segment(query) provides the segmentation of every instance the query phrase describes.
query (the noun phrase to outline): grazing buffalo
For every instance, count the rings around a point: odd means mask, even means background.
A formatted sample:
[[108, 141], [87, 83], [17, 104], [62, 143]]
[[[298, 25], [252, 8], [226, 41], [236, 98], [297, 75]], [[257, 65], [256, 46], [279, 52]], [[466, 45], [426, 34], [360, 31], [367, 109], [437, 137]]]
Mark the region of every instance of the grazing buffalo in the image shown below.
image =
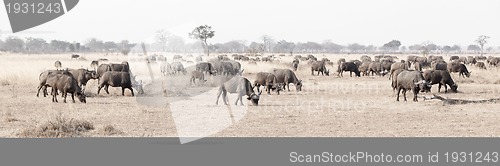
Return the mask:
[[410, 90], [413, 91], [414, 96], [413, 101], [415, 102], [419, 101], [417, 99], [417, 94], [420, 92], [418, 91], [423, 92], [430, 91], [431, 86], [428, 82], [424, 80], [422, 73], [419, 71], [410, 71], [406, 70], [397, 75], [397, 80], [396, 85], [398, 93], [397, 94], [397, 101], [399, 101], [400, 92], [403, 91], [404, 101], [407, 101], [406, 96], [406, 92]]
[[[42, 92], [45, 98], [48, 94], [46, 89], [47, 87], [47, 85], [51, 86], [50, 85], [46, 83], [48, 78], [53, 76], [57, 74], [65, 74], [71, 76], [72, 76], [70, 72], [67, 70], [48, 70], [41, 73], [40, 72], [39, 79], [39, 86], [37, 87], [38, 91], [37, 93], [37, 97], [39, 97], [40, 90], [42, 90]], [[43, 91], [42, 89], [43, 87]]]
[[273, 69], [273, 74], [276, 76], [278, 85], [280, 83], [284, 84], [283, 85], [283, 89], [286, 90], [287, 88], [289, 92], [290, 91], [289, 84], [292, 83], [295, 85], [297, 91], [301, 91], [302, 89], [302, 80], [298, 79], [293, 71], [289, 69]]
[[233, 68], [233, 73], [236, 74], [240, 73], [241, 71], [241, 63], [237, 61], [233, 60], [229, 60], [226, 62], [230, 62], [232, 64]]
[[58, 61], [55, 61], [54, 65], [56, 69], [56, 70], [60, 70], [62, 67], [62, 63], [61, 62], [57, 60]]
[[185, 75], [187, 72], [187, 70], [186, 70], [181, 62], [172, 62], [171, 67], [171, 68], [174, 72], [174, 74], [177, 74], [181, 72]]
[[476, 64], [476, 68], [477, 66], [478, 68], [486, 70], [486, 66], [484, 62], [477, 62]]
[[86, 69], [69, 69], [69, 71], [76, 80], [78, 85], [81, 89], [82, 93], [86, 93], [85, 92], [86, 83], [91, 79], [97, 79], [95, 71], [90, 71]]
[[271, 90], [274, 89], [276, 90], [278, 95], [279, 95], [279, 93], [282, 89], [282, 83], [276, 83], [278, 82], [276, 77], [274, 74], [266, 72], [259, 72], [258, 74], [257, 72], [256, 78], [254, 82], [254, 88], [256, 87], [258, 92], [260, 92], [260, 86], [264, 86], [267, 88], [265, 88], [268, 94], [270, 94]]
[[464, 77], [462, 78], [468, 77], [466, 78], [470, 77], [470, 73], [467, 69], [465, 65], [461, 63], [448, 63], [447, 68], [448, 66], [448, 70], [450, 73], [457, 72], [460, 74], [458, 75]]
[[125, 88], [129, 89], [131, 91], [131, 95], [134, 96], [134, 93], [132, 87], [132, 83], [130, 75], [130, 73], [128, 72], [106, 71], [108, 72], [103, 73], [99, 81], [99, 84], [97, 93], [99, 94], [101, 89], [103, 86], [107, 94], [109, 94], [108, 88], [109, 86], [116, 87], [121, 87], [122, 89], [122, 96], [124, 96], [124, 92]]
[[201, 83], [202, 81], [202, 83], [207, 81], [206, 79], [205, 81], [204, 74], [204, 73], [200, 71], [193, 71], [191, 72], [190, 85], [195, 84], [196, 86], [196, 84], [195, 80], [198, 79]]
[[372, 62], [370, 61], [366, 61], [362, 63], [358, 68], [360, 72], [361, 72], [363, 76], [368, 76], [369, 74], [369, 67]]
[[450, 62], [454, 60], [457, 60], [461, 57], [457, 56], [450, 56], [449, 62], [450, 60]]
[[72, 54], [71, 57], [71, 59], [77, 59], [81, 56], [77, 54], [76, 54]]
[[338, 68], [338, 76], [343, 77], [343, 72], [348, 71], [350, 72], [350, 77], [352, 77], [352, 72], [354, 72], [357, 77], [360, 77], [360, 72], [358, 66], [353, 62], [346, 62], [341, 64], [340, 64]]
[[196, 64], [196, 71], [206, 72], [205, 73], [207, 74], [214, 75], [216, 74], [216, 70], [214, 70], [214, 68], [212, 64], [207, 62], [198, 62], [200, 63]]
[[221, 64], [221, 71], [222, 75], [234, 75], [236, 74], [233, 66], [233, 63], [226, 61], [222, 61]]
[[311, 75], [314, 75], [314, 71], [318, 71], [318, 76], [320, 72], [322, 75], [326, 75], [329, 76], [329, 71], [327, 68], [326, 70], [325, 61], [316, 61], [312, 63], [311, 71]]
[[75, 103], [74, 96], [76, 95], [80, 102], [85, 103], [86, 103], [86, 99], [84, 94], [82, 92], [76, 81], [72, 76], [64, 74], [54, 74], [56, 75], [51, 75], [47, 78], [46, 85], [44, 86], [48, 86], [52, 87], [52, 94], [53, 96], [52, 101], [54, 102], [58, 102], [57, 99], [57, 92], [58, 90], [62, 92], [62, 97], [64, 97], [64, 103], [66, 103], [67, 93], [71, 93], [72, 95], [72, 102]]
[[171, 67], [170, 63], [166, 62], [162, 62], [160, 65], [160, 70], [163, 75], [163, 76], [172, 75], [174, 74], [174, 72]]
[[243, 105], [243, 103], [242, 96], [247, 95], [247, 99], [251, 101], [253, 105], [257, 106], [262, 92], [256, 94], [253, 89], [250, 81], [247, 79], [243, 77], [239, 76], [234, 76], [233, 78], [223, 84], [219, 89], [219, 91], [217, 95], [216, 105], [218, 105], [218, 103], [221, 93], [225, 105], [228, 105], [227, 101], [228, 101], [227, 93], [237, 93], [238, 97], [236, 101], [235, 100], [235, 104], [236, 106], [239, 100], [241, 105]]
[[423, 75], [424, 79], [432, 85], [437, 84], [438, 84], [438, 92], [440, 92], [441, 86], [444, 85], [445, 89], [445, 93], [447, 93], [448, 92], [447, 85], [450, 86], [451, 91], [455, 93], [457, 92], [458, 85], [456, 84], [455, 83], [451, 77], [448, 71], [438, 70], [428, 70], [423, 73]]

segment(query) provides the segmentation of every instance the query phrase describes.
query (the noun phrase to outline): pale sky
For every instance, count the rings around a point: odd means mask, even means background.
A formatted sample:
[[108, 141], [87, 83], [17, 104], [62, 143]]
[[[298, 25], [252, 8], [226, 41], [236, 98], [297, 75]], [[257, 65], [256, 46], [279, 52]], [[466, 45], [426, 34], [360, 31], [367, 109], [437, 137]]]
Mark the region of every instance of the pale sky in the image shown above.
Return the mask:
[[[119, 41], [125, 39], [135, 42], [142, 41], [151, 36], [159, 29], [165, 29], [188, 40], [187, 34], [196, 26], [206, 24], [211, 25], [216, 32], [214, 38], [210, 39], [208, 43], [224, 42], [232, 40], [261, 41], [260, 37], [265, 34], [274, 37], [277, 41], [282, 39], [295, 42], [304, 42], [311, 41], [320, 42], [327, 40], [344, 45], [351, 43], [380, 46], [394, 39], [399, 40], [406, 46], [430, 41], [438, 45], [448, 45], [459, 44], [463, 47], [473, 43], [479, 35], [486, 35], [491, 37], [487, 46], [500, 47], [500, 0], [341, 0], [303, 0], [299, 1], [285, 0], [219, 0], [215, 1], [201, 0], [146, 0], [136, 1], [114, 0], [81, 0], [75, 8], [66, 14], [52, 21], [28, 30], [22, 36], [42, 37], [48, 40], [57, 39], [71, 41], [83, 42], [92, 37], [107, 41]], [[4, 31], [10, 31], [10, 25], [4, 8], [0, 8], [0, 28], [3, 38], [9, 35]]]

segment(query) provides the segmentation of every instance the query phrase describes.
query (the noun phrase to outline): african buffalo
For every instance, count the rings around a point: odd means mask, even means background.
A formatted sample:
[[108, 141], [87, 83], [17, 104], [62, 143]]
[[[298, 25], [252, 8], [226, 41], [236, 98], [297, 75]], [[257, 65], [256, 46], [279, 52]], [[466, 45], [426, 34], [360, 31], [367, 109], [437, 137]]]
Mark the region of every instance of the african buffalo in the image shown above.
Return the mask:
[[360, 77], [360, 73], [357, 65], [353, 62], [347, 62], [340, 64], [338, 67], [338, 75], [340, 75], [340, 77], [343, 77], [343, 72], [348, 71], [350, 72], [350, 77], [352, 77], [352, 72], [354, 72], [357, 77]]
[[282, 89], [282, 83], [276, 83], [278, 82], [276, 77], [274, 74], [266, 72], [260, 72], [256, 74], [256, 78], [254, 82], [254, 88], [256, 87], [258, 92], [260, 92], [260, 86], [264, 86], [267, 88], [265, 88], [268, 94], [270, 94], [271, 90], [274, 89], [276, 90], [278, 95], [279, 95], [279, 93]]
[[448, 63], [447, 68], [448, 66], [448, 70], [450, 73], [457, 72], [460, 74], [458, 75], [464, 77], [462, 78], [468, 77], [466, 78], [470, 77], [470, 73], [467, 69], [465, 65], [461, 63]]
[[283, 83], [283, 88], [284, 90], [288, 89], [288, 91], [290, 91], [289, 84], [292, 83], [295, 85], [297, 91], [301, 91], [302, 89], [302, 80], [298, 79], [293, 71], [289, 69], [273, 69], [273, 73], [276, 77], [277, 79], [277, 83]]
[[52, 94], [53, 96], [52, 101], [54, 102], [58, 102], [57, 99], [57, 90], [61, 91], [62, 95], [63, 98], [64, 96], [64, 103], [66, 103], [67, 93], [71, 93], [72, 95], [72, 102], [75, 103], [74, 96], [76, 95], [80, 102], [85, 103], [86, 103], [86, 99], [84, 94], [82, 92], [76, 81], [72, 76], [65, 74], [54, 74], [56, 75], [51, 75], [47, 78], [46, 85], [44, 86], [48, 86], [52, 87]]
[[417, 94], [420, 92], [418, 91], [423, 92], [430, 91], [431, 86], [428, 82], [424, 80], [422, 73], [419, 71], [410, 71], [406, 70], [397, 75], [397, 80], [396, 85], [398, 93], [397, 94], [397, 101], [399, 101], [400, 92], [403, 91], [404, 101], [407, 101], [406, 96], [406, 92], [409, 90], [413, 91], [414, 96], [413, 101], [415, 102], [419, 101], [417, 99]]
[[131, 95], [134, 96], [134, 93], [132, 87], [132, 83], [130, 75], [130, 73], [128, 72], [106, 71], [108, 72], [103, 73], [99, 81], [99, 84], [97, 93], [99, 94], [101, 89], [103, 86], [107, 94], [109, 94], [108, 88], [109, 86], [116, 87], [121, 87], [122, 89], [122, 96], [124, 96], [124, 92], [125, 88], [129, 89], [131, 91]]
[[247, 95], [247, 99], [251, 101], [253, 105], [257, 106], [262, 92], [256, 95], [249, 80], [243, 77], [239, 76], [235, 76], [220, 86], [219, 91], [217, 95], [216, 105], [218, 105], [218, 103], [221, 93], [225, 105], [228, 105], [227, 101], [228, 101], [227, 93], [237, 93], [238, 97], [236, 101], [235, 100], [235, 104], [236, 106], [239, 100], [241, 105], [243, 105], [243, 103], [242, 96]]
[[423, 73], [423, 75], [424, 79], [432, 85], [437, 84], [438, 84], [438, 92], [440, 92], [441, 86], [444, 85], [445, 89], [445, 93], [447, 93], [448, 92], [447, 87], [447, 85], [450, 86], [451, 91], [453, 92], [457, 92], [458, 85], [456, 84], [455, 83], [451, 77], [448, 71], [438, 70], [428, 70]]
[[318, 71], [318, 76], [320, 72], [322, 75], [326, 75], [329, 76], [329, 71], [330, 70], [326, 69], [325, 65], [325, 61], [316, 61], [312, 63], [311, 70], [311, 75], [314, 75], [314, 71]]

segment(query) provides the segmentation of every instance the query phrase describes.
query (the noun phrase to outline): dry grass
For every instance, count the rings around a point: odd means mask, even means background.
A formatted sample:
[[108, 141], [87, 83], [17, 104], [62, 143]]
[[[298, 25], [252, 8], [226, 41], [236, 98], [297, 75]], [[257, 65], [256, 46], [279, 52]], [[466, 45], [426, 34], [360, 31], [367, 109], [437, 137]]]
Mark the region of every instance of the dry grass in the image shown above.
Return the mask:
[[[390, 81], [385, 77], [350, 77], [345, 72], [343, 78], [338, 78], [334, 72], [337, 66], [327, 66], [331, 72], [330, 76], [311, 76], [310, 67], [301, 61], [297, 75], [304, 83], [303, 92], [295, 92], [295, 86], [290, 84], [291, 92], [282, 92], [279, 96], [262, 94], [258, 107], [251, 107], [241, 120], [230, 127], [212, 135], [217, 137], [246, 136], [264, 137], [281, 136], [412, 136], [500, 136], [499, 122], [500, 114], [500, 103], [495, 102], [475, 103], [443, 106], [440, 100], [425, 100], [421, 98], [431, 94], [419, 94], [419, 102], [411, 102], [411, 92], [408, 93], [409, 102], [395, 102], [396, 94], [390, 89]], [[152, 83], [149, 67], [155, 79], [161, 78], [159, 63], [152, 63], [148, 66], [143, 63], [121, 55], [88, 54], [83, 56], [88, 60], [72, 60], [69, 55], [19, 55], [8, 54], [0, 56], [0, 84], [0, 115], [5, 115], [4, 119], [0, 120], [0, 137], [68, 137], [91, 136], [178, 136], [172, 108], [168, 106], [157, 107], [146, 104], [135, 97], [131, 97], [127, 89], [122, 97], [120, 88], [109, 87], [110, 94], [97, 94], [97, 80], [90, 80], [87, 85], [87, 103], [52, 103], [50, 97], [35, 97], [39, 74], [46, 69], [53, 69], [54, 60], [61, 60], [63, 67], [78, 68], [90, 68], [90, 60], [105, 58], [114, 63], [120, 63], [125, 60], [129, 60], [133, 73], [145, 84], [145, 100], [158, 100], [170, 97], [188, 98], [195, 94], [216, 88], [224, 81], [222, 77], [207, 77], [207, 82], [197, 86], [189, 85], [189, 73], [185, 76], [166, 77], [162, 82]], [[468, 65], [472, 73], [471, 78], [459, 78], [457, 73], [452, 76], [458, 84], [460, 93], [438, 93], [445, 98], [475, 101], [497, 98], [500, 91], [500, 73], [496, 68], [490, 67], [484, 71]], [[262, 71], [270, 71], [274, 68], [288, 68], [293, 57], [285, 56], [280, 63], [264, 63], [250, 64], [242, 61], [242, 66], [245, 70], [243, 76], [253, 82], [256, 73]], [[201, 117], [207, 110], [225, 108], [220, 104], [215, 106], [216, 92], [206, 96], [207, 105], [194, 100], [185, 100], [193, 105], [194, 110], [185, 110]], [[335, 63], [338, 58], [357, 59], [362, 55], [324, 55]], [[229, 96], [229, 103], [235, 102], [234, 96]], [[437, 86], [433, 86], [433, 94], [437, 93]], [[193, 70], [192, 66], [185, 64], [189, 71]], [[171, 56], [165, 55], [169, 58], [167, 62], [172, 62]], [[401, 55], [400, 59], [406, 59], [406, 55]], [[93, 125], [99, 130], [91, 130]], [[320, 60], [323, 55], [316, 55]], [[86, 121], [74, 119], [86, 119]]]
[[91, 122], [84, 120], [79, 120], [64, 118], [66, 117], [57, 116], [52, 120], [45, 123], [36, 128], [32, 129], [26, 129], [19, 134], [19, 136], [29, 138], [54, 138], [71, 137], [75, 137], [82, 136], [83, 133], [90, 130], [94, 130], [94, 126]]
[[115, 135], [120, 135], [124, 133], [123, 131], [117, 129], [111, 125], [108, 125], [104, 126], [104, 127], [100, 129], [98, 133], [102, 135], [110, 136]]

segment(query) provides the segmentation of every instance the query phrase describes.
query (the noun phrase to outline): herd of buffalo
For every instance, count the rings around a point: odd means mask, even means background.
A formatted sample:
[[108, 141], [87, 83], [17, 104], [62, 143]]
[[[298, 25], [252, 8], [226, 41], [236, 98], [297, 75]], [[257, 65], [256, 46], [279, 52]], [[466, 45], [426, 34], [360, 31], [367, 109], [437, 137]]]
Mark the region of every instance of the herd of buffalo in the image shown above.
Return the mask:
[[120, 64], [104, 64], [98, 65], [98, 61], [92, 61], [90, 66], [94, 67], [94, 70], [82, 69], [62, 69], [62, 64], [59, 60], [54, 63], [56, 70], [47, 70], [39, 74], [39, 82], [37, 95], [38, 97], [41, 90], [45, 98], [48, 94], [47, 87], [51, 87], [52, 102], [57, 102], [57, 96], [58, 92], [61, 92], [65, 103], [68, 92], [70, 93], [72, 98], [73, 103], [75, 102], [74, 97], [75, 95], [81, 102], [86, 103], [85, 87], [88, 81], [92, 79], [98, 79], [98, 89], [97, 93], [99, 94], [102, 87], [109, 94], [108, 88], [109, 86], [122, 88], [122, 95], [124, 95], [124, 90], [128, 88], [131, 92], [131, 96], [135, 96], [132, 87], [136, 88], [142, 94], [142, 87], [141, 83], [136, 81], [130, 71], [128, 62], [125, 61]]
[[[354, 73], [356, 77], [367, 76], [383, 76], [388, 75], [392, 88], [397, 91], [397, 102], [402, 91], [405, 102], [407, 90], [414, 93], [413, 101], [417, 101], [417, 93], [430, 91], [432, 85], [438, 84], [438, 93], [443, 85], [447, 93], [449, 87], [451, 92], [457, 92], [458, 85], [453, 80], [450, 73], [459, 73], [459, 77], [469, 77], [471, 73], [465, 65], [474, 65], [481, 69], [486, 69], [486, 63], [491, 66], [500, 66], [500, 57], [471, 56], [463, 57], [453, 56], [447, 61], [441, 56], [408, 56], [406, 60], [400, 60], [395, 56], [382, 55], [374, 56], [373, 61], [370, 56], [364, 55], [359, 59], [348, 61], [344, 58], [340, 58], [336, 64], [327, 58], [318, 59], [313, 55], [303, 56], [297, 55], [292, 62], [289, 69], [281, 69], [275, 68], [270, 72], [256, 72], [254, 83], [242, 76], [243, 70], [240, 61], [246, 61], [250, 64], [255, 64], [260, 61], [269, 62], [275, 60], [280, 61], [279, 57], [270, 56], [259, 58], [251, 58], [247, 56], [234, 54], [232, 60], [226, 55], [220, 55], [213, 59], [206, 61], [200, 56], [195, 58], [196, 63], [195, 70], [190, 72], [191, 76], [189, 82], [196, 84], [196, 80], [204, 83], [206, 76], [226, 75], [232, 77], [220, 86], [217, 96], [216, 105], [221, 95], [225, 104], [227, 105], [227, 93], [238, 93], [238, 98], [234, 104], [237, 105], [238, 101], [243, 105], [242, 96], [246, 96], [256, 106], [261, 95], [260, 86], [264, 86], [269, 95], [273, 90], [279, 95], [280, 91], [286, 90], [290, 91], [289, 84], [294, 84], [298, 92], [302, 90], [302, 80], [298, 79], [295, 73], [299, 68], [301, 63], [306, 63], [311, 69], [311, 75], [330, 75], [330, 71], [327, 67], [337, 65], [337, 77], [343, 77], [344, 72]], [[120, 64], [99, 64], [99, 61], [91, 61], [92, 70], [84, 69], [62, 69], [61, 61], [55, 61], [56, 70], [49, 70], [42, 72], [39, 76], [38, 96], [42, 89], [44, 97], [48, 95], [46, 88], [51, 87], [52, 102], [57, 102], [57, 96], [60, 91], [65, 103], [68, 92], [70, 93], [73, 101], [75, 95], [81, 102], [86, 103], [85, 86], [90, 79], [98, 79], [98, 95], [102, 87], [109, 94], [108, 87], [121, 87], [123, 96], [125, 89], [129, 89], [134, 97], [134, 88], [140, 93], [144, 93], [142, 89], [142, 81], [135, 81], [135, 76], [131, 73], [129, 64], [125, 61]], [[166, 58], [161, 58], [160, 71], [164, 76], [171, 75], [185, 74], [189, 73], [179, 60], [183, 60], [181, 56], [176, 55], [171, 63], [166, 62]], [[257, 92], [253, 91], [257, 87]]]

